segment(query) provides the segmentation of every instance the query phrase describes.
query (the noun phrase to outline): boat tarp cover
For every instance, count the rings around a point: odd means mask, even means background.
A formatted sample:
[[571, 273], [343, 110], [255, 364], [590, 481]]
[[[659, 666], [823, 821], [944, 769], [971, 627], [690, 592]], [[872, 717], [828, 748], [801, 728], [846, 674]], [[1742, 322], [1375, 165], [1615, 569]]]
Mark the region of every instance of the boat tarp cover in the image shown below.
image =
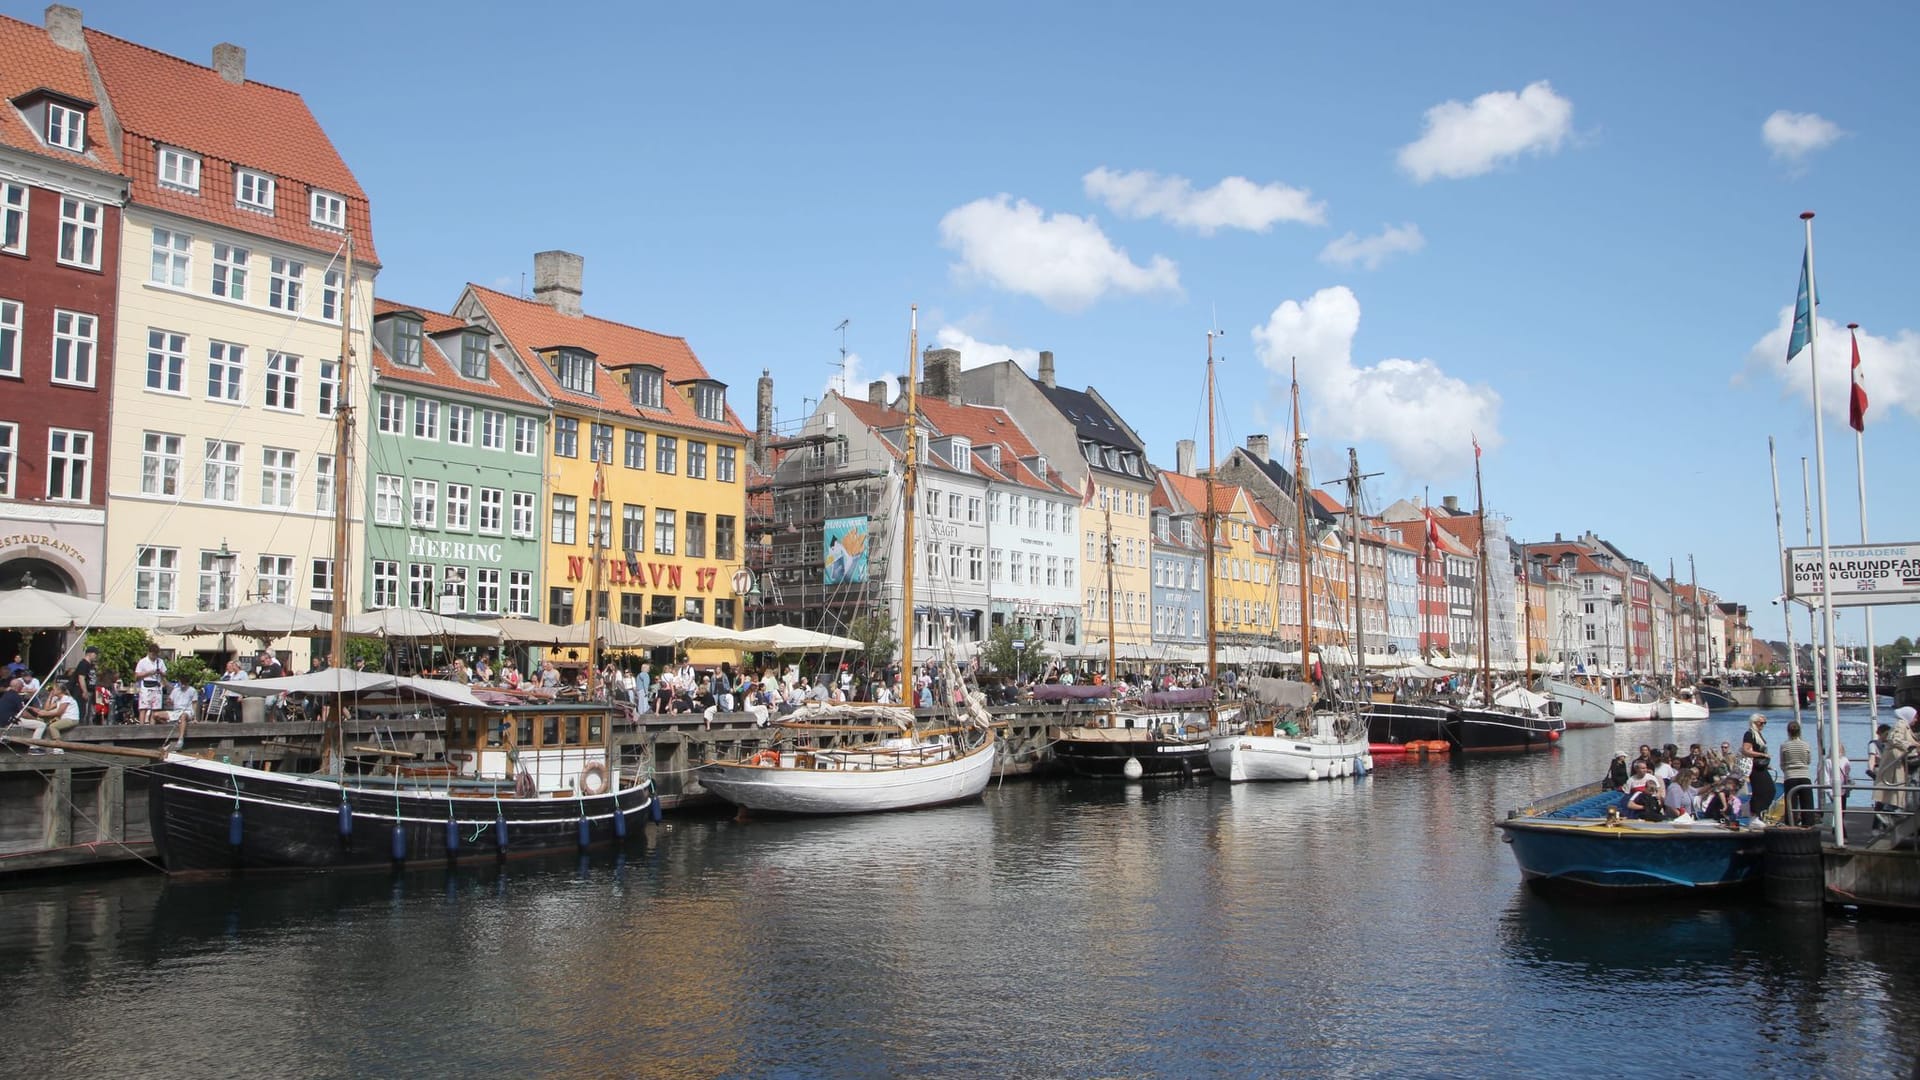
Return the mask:
[[1268, 707], [1282, 709], [1300, 709], [1309, 705], [1313, 697], [1313, 686], [1299, 681], [1258, 676], [1248, 679], [1249, 689], [1255, 700]]
[[1033, 696], [1036, 701], [1049, 702], [1078, 701], [1103, 699], [1110, 696], [1110, 689], [1105, 686], [1098, 686], [1071, 684], [1041, 684], [1033, 688]]
[[1141, 696], [1142, 703], [1149, 707], [1156, 708], [1190, 705], [1204, 705], [1210, 703], [1213, 697], [1212, 690], [1205, 688], [1181, 688], [1158, 692], [1149, 692]]

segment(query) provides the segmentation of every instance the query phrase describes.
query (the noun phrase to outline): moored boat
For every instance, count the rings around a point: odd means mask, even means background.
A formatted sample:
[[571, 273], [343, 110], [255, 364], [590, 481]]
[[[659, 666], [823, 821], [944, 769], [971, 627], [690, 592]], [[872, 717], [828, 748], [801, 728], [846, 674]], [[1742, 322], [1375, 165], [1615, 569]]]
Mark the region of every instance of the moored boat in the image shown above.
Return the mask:
[[1568, 680], [1549, 678], [1545, 684], [1552, 697], [1561, 703], [1560, 714], [1568, 729], [1586, 729], [1612, 727], [1616, 719], [1613, 700], [1604, 693]]
[[1672, 721], [1679, 720], [1703, 720], [1708, 718], [1710, 711], [1706, 706], [1690, 699], [1683, 693], [1665, 695], [1653, 705], [1655, 719]]
[[1624, 794], [1593, 783], [1548, 797], [1515, 811], [1495, 825], [1503, 831], [1526, 882], [1540, 890], [1562, 890], [1617, 897], [1707, 893], [1734, 890], [1760, 882], [1765, 858], [1765, 827], [1712, 821], [1648, 822], [1623, 819]]
[[1449, 713], [1445, 727], [1447, 741], [1463, 752], [1525, 751], [1549, 749], [1558, 742], [1565, 728], [1563, 719], [1532, 711], [1495, 706], [1491, 708], [1468, 706]]
[[1614, 715], [1617, 722], [1638, 721], [1649, 721], [1656, 718], [1655, 703], [1621, 700], [1617, 699], [1612, 702]]

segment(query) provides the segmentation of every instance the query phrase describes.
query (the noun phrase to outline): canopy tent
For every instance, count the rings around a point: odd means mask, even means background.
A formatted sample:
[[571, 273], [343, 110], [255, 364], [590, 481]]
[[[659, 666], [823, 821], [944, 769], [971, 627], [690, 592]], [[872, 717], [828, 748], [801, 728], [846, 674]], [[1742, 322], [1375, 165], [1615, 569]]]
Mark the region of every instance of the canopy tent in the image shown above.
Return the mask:
[[466, 644], [499, 642], [502, 636], [499, 628], [483, 623], [452, 618], [417, 609], [389, 608], [353, 616], [346, 621], [345, 631], [348, 635], [398, 639], [434, 639], [445, 642]]
[[550, 645], [565, 644], [569, 628], [529, 619], [511, 618], [501, 618], [490, 620], [481, 620], [482, 624], [492, 626], [500, 631], [502, 642], [506, 644], [525, 645]]
[[[611, 649], [648, 649], [672, 645], [673, 641], [666, 635], [653, 633], [651, 628], [628, 625], [602, 617], [597, 620], [599, 647]], [[595, 620], [560, 627], [557, 639], [547, 644], [573, 646], [592, 646], [595, 636]]]
[[662, 635], [666, 640], [661, 643], [691, 649], [700, 648], [743, 649], [747, 635], [742, 632], [686, 619], [679, 619], [662, 623], [652, 624], [643, 628], [650, 634]]
[[782, 652], [844, 651], [864, 650], [867, 644], [861, 640], [780, 624], [744, 631], [738, 647], [753, 651]]
[[105, 628], [154, 628], [158, 616], [150, 612], [115, 607], [80, 596], [24, 586], [0, 592], [0, 629], [28, 631]]
[[255, 602], [228, 608], [169, 618], [160, 621], [156, 629], [164, 633], [192, 636], [224, 634], [246, 636], [267, 640], [289, 636], [323, 636], [330, 632], [330, 616], [311, 610], [274, 602]]
[[378, 672], [368, 672], [342, 668], [331, 668], [304, 674], [271, 679], [224, 681], [218, 684], [223, 691], [246, 696], [267, 696], [286, 693], [368, 695], [382, 693], [410, 692], [452, 704], [483, 705], [466, 686], [448, 681], [405, 677]]

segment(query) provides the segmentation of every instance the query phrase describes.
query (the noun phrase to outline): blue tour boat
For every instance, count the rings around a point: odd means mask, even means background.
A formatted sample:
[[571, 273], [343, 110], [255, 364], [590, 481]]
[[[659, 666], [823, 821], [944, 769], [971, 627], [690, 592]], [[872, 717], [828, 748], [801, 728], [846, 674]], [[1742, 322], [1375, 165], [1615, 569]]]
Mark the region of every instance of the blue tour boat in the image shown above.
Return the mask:
[[1538, 889], [1557, 889], [1609, 896], [1679, 894], [1725, 891], [1760, 883], [1764, 862], [1764, 825], [1712, 821], [1646, 822], [1625, 817], [1625, 793], [1606, 789], [1597, 782], [1554, 795], [1516, 811], [1496, 824], [1504, 833], [1524, 878]]

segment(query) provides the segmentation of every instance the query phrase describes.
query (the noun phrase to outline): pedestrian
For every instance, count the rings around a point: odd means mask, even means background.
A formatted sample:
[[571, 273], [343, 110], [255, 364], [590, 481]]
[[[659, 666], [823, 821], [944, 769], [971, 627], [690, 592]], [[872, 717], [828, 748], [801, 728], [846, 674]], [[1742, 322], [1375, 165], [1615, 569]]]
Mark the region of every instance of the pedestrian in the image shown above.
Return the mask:
[[1774, 801], [1776, 790], [1770, 771], [1771, 759], [1764, 733], [1767, 717], [1762, 713], [1753, 713], [1750, 718], [1749, 728], [1742, 738], [1740, 752], [1750, 768], [1749, 780], [1752, 793], [1749, 803], [1752, 816], [1761, 817]]
[[71, 678], [73, 691], [76, 701], [82, 704], [83, 723], [86, 713], [91, 712], [97, 696], [98, 680], [96, 665], [98, 650], [96, 646], [88, 645], [84, 650], [81, 660], [74, 666]]
[[1787, 824], [1802, 825], [1811, 823], [1813, 806], [1812, 775], [1813, 748], [1801, 737], [1802, 726], [1798, 720], [1789, 720], [1787, 727], [1788, 737], [1779, 750], [1779, 762]]
[[1901, 706], [1895, 710], [1895, 720], [1885, 739], [1875, 771], [1874, 803], [1880, 812], [1876, 817], [1876, 823], [1883, 828], [1889, 828], [1897, 824], [1911, 803], [1911, 794], [1904, 789], [1911, 783], [1916, 757], [1920, 757], [1911, 726], [1917, 712], [1913, 706]]
[[158, 644], [149, 643], [146, 655], [136, 664], [134, 673], [137, 686], [139, 724], [155, 723], [154, 715], [163, 709], [163, 694], [165, 674], [165, 665], [161, 658]]

